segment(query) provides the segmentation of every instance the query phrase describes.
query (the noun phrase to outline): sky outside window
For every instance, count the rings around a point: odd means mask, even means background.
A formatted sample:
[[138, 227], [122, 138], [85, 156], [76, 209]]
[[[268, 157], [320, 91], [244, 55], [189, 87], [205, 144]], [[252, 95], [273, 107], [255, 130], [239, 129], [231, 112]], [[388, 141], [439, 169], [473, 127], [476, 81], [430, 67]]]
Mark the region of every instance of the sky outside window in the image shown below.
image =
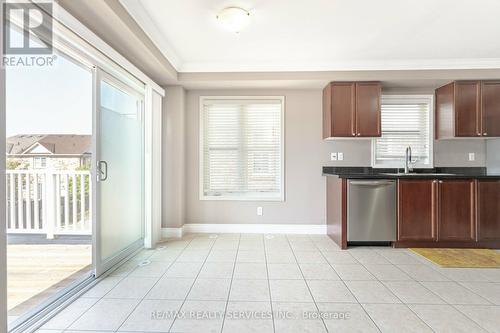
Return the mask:
[[[91, 71], [74, 63], [63, 56], [58, 54], [53, 66], [37, 67], [38, 66], [26, 67], [21, 66], [13, 67], [6, 67], [6, 113], [7, 121], [6, 132], [8, 137], [17, 134], [92, 134], [92, 75]], [[21, 40], [22, 36], [19, 32], [14, 31], [11, 37]]]

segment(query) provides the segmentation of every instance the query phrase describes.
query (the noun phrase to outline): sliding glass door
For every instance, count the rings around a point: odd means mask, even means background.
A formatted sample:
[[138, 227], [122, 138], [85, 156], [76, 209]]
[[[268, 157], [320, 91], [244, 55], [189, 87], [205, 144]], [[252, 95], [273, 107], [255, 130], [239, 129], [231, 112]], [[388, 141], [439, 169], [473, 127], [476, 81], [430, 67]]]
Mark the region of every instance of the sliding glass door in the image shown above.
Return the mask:
[[53, 19], [50, 34], [34, 35], [27, 31], [22, 14], [18, 22], [15, 16], [7, 31], [12, 44], [37, 47], [52, 43], [53, 53], [44, 60], [30, 65], [22, 63], [6, 66], [6, 163], [5, 182], [7, 215], [2, 219], [7, 235], [7, 278], [9, 331], [20, 332], [30, 331], [32, 325], [63, 304], [72, 296], [144, 244], [144, 119], [143, 115], [145, 86], [122, 67], [114, 63], [57, 21]]
[[99, 69], [96, 72], [95, 96], [96, 100], [94, 148], [97, 157], [95, 173], [96, 185], [96, 223], [94, 260], [96, 277], [100, 275], [134, 251], [143, 245], [144, 225], [143, 221], [144, 197], [144, 155], [143, 144], [144, 140], [143, 121], [144, 91], [139, 85], [135, 86], [118, 79]]

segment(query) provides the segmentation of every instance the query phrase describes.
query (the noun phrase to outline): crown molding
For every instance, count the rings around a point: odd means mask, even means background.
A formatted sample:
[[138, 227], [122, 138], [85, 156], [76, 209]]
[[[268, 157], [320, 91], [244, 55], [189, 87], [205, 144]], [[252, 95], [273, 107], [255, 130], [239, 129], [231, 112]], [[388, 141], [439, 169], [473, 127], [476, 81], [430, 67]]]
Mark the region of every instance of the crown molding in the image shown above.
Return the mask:
[[143, 6], [140, 1], [134, 0], [118, 0], [122, 5], [143, 30], [145, 34], [149, 37], [176, 70], [178, 70], [182, 64], [182, 61], [172, 46], [160, 31], [149, 14], [148, 13]]

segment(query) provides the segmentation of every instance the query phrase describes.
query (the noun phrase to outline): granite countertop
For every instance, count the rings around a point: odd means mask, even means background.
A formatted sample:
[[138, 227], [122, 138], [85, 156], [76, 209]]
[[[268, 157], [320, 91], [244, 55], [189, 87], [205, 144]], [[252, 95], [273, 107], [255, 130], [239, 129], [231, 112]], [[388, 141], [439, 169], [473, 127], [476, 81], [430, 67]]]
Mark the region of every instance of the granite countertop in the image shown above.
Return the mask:
[[370, 167], [333, 167], [325, 166], [323, 169], [323, 176], [337, 176], [341, 178], [352, 179], [436, 179], [500, 179], [500, 174], [496, 173], [494, 174], [488, 173], [487, 168], [481, 167], [448, 167], [429, 169], [418, 169], [410, 174], [404, 174], [404, 170], [400, 169], [374, 169]]

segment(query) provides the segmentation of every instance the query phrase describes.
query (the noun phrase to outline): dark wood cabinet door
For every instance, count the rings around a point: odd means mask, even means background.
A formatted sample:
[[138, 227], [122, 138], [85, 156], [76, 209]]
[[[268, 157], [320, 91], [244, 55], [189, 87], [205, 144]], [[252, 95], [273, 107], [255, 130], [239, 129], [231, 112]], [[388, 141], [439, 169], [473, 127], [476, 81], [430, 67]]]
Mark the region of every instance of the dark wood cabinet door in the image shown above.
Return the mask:
[[351, 137], [355, 136], [355, 83], [331, 83], [331, 114], [332, 130], [331, 137]]
[[438, 188], [438, 241], [470, 241], [475, 240], [475, 207], [474, 180], [440, 180]]
[[481, 100], [482, 125], [481, 127], [483, 136], [490, 137], [500, 137], [500, 82], [483, 81], [482, 85], [481, 94], [482, 95]]
[[435, 224], [435, 209], [437, 184], [432, 180], [398, 180], [398, 241], [431, 241], [436, 239]]
[[455, 96], [454, 100], [455, 114], [455, 136], [460, 137], [474, 137], [481, 136], [480, 119], [481, 115], [480, 110], [480, 100], [481, 98], [480, 93], [481, 85], [479, 81], [474, 81], [470, 82], [455, 82]]
[[454, 124], [454, 83], [452, 82], [435, 90], [435, 135], [436, 139], [446, 139], [455, 137]]
[[478, 183], [477, 193], [478, 215], [478, 240], [500, 240], [500, 181], [484, 181], [480, 180]]
[[332, 136], [332, 129], [331, 106], [331, 101], [332, 103], [331, 93], [332, 91], [331, 84], [328, 84], [323, 90], [322, 95], [322, 99], [323, 119], [322, 123], [323, 127], [323, 140]]
[[362, 137], [381, 137], [381, 85], [377, 82], [361, 82], [356, 84], [356, 135]]

